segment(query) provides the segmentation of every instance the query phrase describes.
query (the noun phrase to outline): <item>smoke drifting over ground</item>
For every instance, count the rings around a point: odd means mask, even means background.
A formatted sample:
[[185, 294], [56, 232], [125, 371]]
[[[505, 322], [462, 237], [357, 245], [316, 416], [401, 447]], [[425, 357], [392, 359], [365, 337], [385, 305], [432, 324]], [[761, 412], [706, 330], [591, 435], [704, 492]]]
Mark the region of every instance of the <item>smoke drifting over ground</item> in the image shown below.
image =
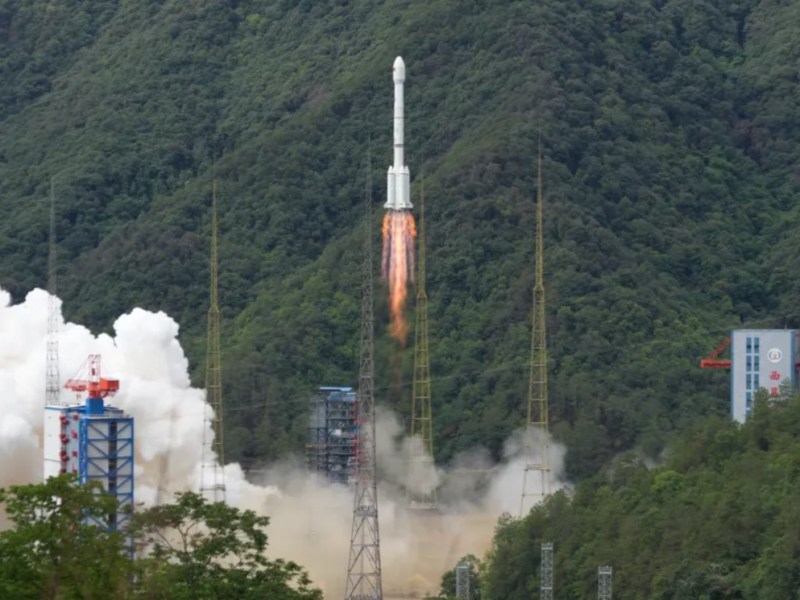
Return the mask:
[[[459, 456], [448, 470], [418, 464], [409, 472], [411, 450], [420, 440], [409, 440], [395, 415], [379, 409], [376, 422], [379, 481], [379, 514], [384, 590], [437, 592], [441, 574], [467, 553], [480, 556], [488, 549], [497, 517], [504, 512], [518, 514], [522, 479], [521, 437], [513, 436], [506, 448], [506, 462], [493, 466], [485, 450], [477, 449]], [[77, 372], [89, 353], [101, 353], [103, 375], [121, 379], [120, 391], [110, 402], [135, 417], [136, 447], [136, 501], [153, 504], [161, 487], [163, 499], [169, 499], [175, 491], [198, 489], [202, 432], [206, 405], [204, 391], [190, 386], [188, 362], [177, 339], [178, 325], [165, 314], [135, 309], [114, 322], [114, 335], [93, 336], [86, 327], [61, 321], [59, 340], [61, 382]], [[351, 489], [307, 476], [300, 462], [286, 461], [260, 470], [249, 483], [238, 465], [225, 465], [228, 503], [269, 515], [270, 554], [297, 561], [307, 567], [314, 582], [331, 598], [343, 595], [349, 547], [353, 498]], [[9, 295], [0, 289], [0, 411], [0, 486], [41, 481], [42, 473], [42, 431], [45, 379], [47, 292], [33, 290], [21, 304], [11, 306]], [[436, 513], [407, 509], [403, 490], [408, 487], [420, 492], [438, 488], [441, 510]], [[562, 448], [551, 444], [551, 492], [558, 488], [563, 456]], [[71, 392], [63, 389], [62, 400], [73, 400]]]

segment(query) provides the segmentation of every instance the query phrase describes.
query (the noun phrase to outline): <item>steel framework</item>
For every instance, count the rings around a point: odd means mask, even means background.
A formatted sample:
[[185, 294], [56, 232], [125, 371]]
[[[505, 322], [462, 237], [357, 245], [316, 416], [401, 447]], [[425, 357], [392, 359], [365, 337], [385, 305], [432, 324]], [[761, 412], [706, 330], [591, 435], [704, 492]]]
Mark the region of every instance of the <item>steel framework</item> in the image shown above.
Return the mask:
[[613, 568], [610, 566], [600, 566], [598, 569], [598, 600], [612, 600], [612, 586]]
[[372, 185], [371, 170], [371, 157], [368, 151], [365, 202], [365, 232], [362, 286], [358, 404], [357, 462], [352, 525], [345, 600], [383, 600], [382, 588], [377, 490], [375, 475], [376, 452], [375, 446], [374, 393], [374, 324], [373, 301], [372, 215], [371, 198]]
[[[526, 428], [525, 433], [525, 461], [522, 490], [520, 502], [520, 516], [525, 515], [527, 499], [541, 500], [549, 494], [549, 431], [547, 363], [546, 321], [543, 257], [544, 248], [543, 235], [543, 200], [541, 144], [540, 143], [537, 165], [536, 249], [535, 280], [533, 289], [531, 346]], [[531, 472], [537, 473], [538, 477], [532, 476]]]
[[459, 600], [470, 600], [471, 596], [470, 583], [470, 575], [471, 569], [469, 564], [465, 562], [461, 562], [456, 567], [456, 598]]
[[553, 600], [553, 543], [541, 543], [541, 568], [540, 591], [540, 600]]
[[309, 427], [308, 442], [306, 449], [306, 459], [308, 471], [324, 477], [331, 481], [348, 485], [354, 482], [356, 460], [356, 448], [357, 426], [356, 417], [357, 402], [356, 393], [349, 387], [324, 386], [319, 388], [312, 400], [311, 422]]
[[104, 411], [95, 415], [88, 410], [79, 417], [79, 478], [81, 483], [85, 484], [93, 480], [100, 481], [106, 491], [117, 498], [118, 510], [106, 516], [107, 520], [91, 519], [98, 524], [112, 530], [120, 530], [125, 528], [130, 520], [134, 507], [134, 423], [132, 417], [125, 416], [121, 410], [103, 406], [101, 399], [99, 408]]
[[[411, 439], [419, 436], [421, 444], [415, 445], [411, 459], [413, 471], [418, 464], [426, 469], [432, 469], [434, 464], [431, 397], [431, 383], [428, 339], [428, 301], [426, 291], [426, 251], [424, 197], [424, 181], [421, 185], [420, 222], [418, 244], [417, 271], [416, 319], [414, 357], [414, 374], [411, 413]], [[437, 508], [437, 496], [435, 488], [425, 491], [411, 491], [410, 496], [411, 508], [433, 509]]]
[[58, 343], [59, 328], [57, 294], [56, 230], [55, 217], [55, 199], [53, 182], [51, 178], [50, 183], [49, 227], [48, 270], [48, 316], [46, 349], [47, 353], [46, 364], [46, 389], [45, 400], [47, 405], [62, 405], [60, 398], [61, 389], [60, 384], [59, 354]]
[[200, 493], [210, 501], [225, 502], [226, 492], [224, 468], [223, 411], [221, 372], [220, 326], [220, 314], [218, 302], [218, 256], [217, 252], [218, 234], [216, 180], [212, 186], [211, 254], [210, 259], [210, 302], [207, 319], [207, 349], [205, 382], [207, 397], [207, 403], [204, 416], [202, 461], [201, 468]]

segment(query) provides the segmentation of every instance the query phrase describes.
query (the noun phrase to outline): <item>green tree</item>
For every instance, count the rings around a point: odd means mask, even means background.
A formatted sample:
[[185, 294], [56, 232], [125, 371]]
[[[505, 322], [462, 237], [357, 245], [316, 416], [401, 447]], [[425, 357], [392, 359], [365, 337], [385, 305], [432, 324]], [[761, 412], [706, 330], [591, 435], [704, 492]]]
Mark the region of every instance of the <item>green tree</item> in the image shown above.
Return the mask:
[[160, 599], [228, 598], [290, 600], [321, 600], [321, 591], [311, 588], [307, 573], [295, 562], [266, 558], [268, 519], [249, 510], [240, 510], [220, 502], [210, 503], [197, 493], [179, 493], [174, 504], [153, 507], [135, 515], [132, 534], [148, 555], [137, 562], [141, 587], [147, 598]]
[[[0, 504], [13, 526], [0, 533], [0, 599], [98, 600], [110, 598], [187, 599], [218, 599], [227, 598], [287, 600], [322, 600], [321, 591], [312, 588], [305, 570], [295, 562], [266, 558], [268, 518], [221, 503], [209, 503], [195, 493], [178, 494], [175, 503], [149, 508], [135, 514], [130, 527], [122, 534], [86, 522], [89, 517], [101, 517], [115, 509], [116, 498], [103, 492], [98, 482], [78, 486], [73, 476], [63, 475], [39, 484], [15, 486], [0, 490]], [[132, 542], [137, 550], [135, 558], [129, 551]]]
[[86, 517], [100, 517], [114, 510], [116, 499], [100, 492], [99, 484], [76, 485], [74, 476], [63, 475], [39, 484], [14, 486], [0, 490], [0, 503], [13, 527], [0, 533], [0, 598], [72, 598], [101, 599], [111, 597], [126, 597], [130, 592], [132, 568], [122, 535], [85, 522]]

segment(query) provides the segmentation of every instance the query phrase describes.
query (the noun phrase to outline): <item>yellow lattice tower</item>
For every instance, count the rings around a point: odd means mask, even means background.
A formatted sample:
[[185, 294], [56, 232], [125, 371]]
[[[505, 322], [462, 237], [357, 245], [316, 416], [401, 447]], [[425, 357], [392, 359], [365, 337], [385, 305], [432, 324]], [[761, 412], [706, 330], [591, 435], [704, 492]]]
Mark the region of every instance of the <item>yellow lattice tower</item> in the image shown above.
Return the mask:
[[[420, 216], [418, 244], [417, 271], [416, 319], [414, 357], [414, 374], [411, 413], [411, 439], [418, 435], [422, 445], [415, 444], [411, 459], [411, 473], [430, 472], [434, 466], [431, 397], [431, 383], [428, 344], [428, 311], [426, 289], [426, 263], [424, 197], [424, 182], [421, 187]], [[411, 507], [433, 509], [437, 504], [436, 490], [432, 489], [424, 492], [410, 491]]]
[[535, 279], [533, 290], [531, 346], [529, 384], [525, 438], [525, 463], [520, 508], [520, 516], [524, 515], [526, 509], [549, 494], [549, 435], [546, 324], [545, 295], [543, 265], [543, 200], [541, 144], [540, 143], [537, 165], [537, 185]]
[[205, 383], [207, 396], [207, 402], [203, 435], [203, 450], [201, 470], [200, 493], [210, 501], [225, 501], [222, 385], [221, 376], [220, 323], [220, 314], [218, 302], [217, 206], [216, 181], [214, 181], [212, 191], [212, 205], [210, 275], [210, 302], [207, 321], [207, 350]]

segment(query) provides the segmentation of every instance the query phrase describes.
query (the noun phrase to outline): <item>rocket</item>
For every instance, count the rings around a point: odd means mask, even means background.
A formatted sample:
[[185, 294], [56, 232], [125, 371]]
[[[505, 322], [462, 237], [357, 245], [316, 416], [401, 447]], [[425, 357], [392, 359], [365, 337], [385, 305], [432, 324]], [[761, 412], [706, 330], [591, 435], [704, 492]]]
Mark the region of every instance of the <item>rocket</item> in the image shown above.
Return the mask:
[[405, 65], [401, 56], [395, 59], [393, 66], [394, 98], [394, 117], [393, 140], [394, 144], [393, 165], [389, 167], [387, 178], [387, 200], [384, 208], [391, 210], [410, 210], [412, 206], [410, 199], [410, 177], [409, 168], [404, 165], [404, 95]]

